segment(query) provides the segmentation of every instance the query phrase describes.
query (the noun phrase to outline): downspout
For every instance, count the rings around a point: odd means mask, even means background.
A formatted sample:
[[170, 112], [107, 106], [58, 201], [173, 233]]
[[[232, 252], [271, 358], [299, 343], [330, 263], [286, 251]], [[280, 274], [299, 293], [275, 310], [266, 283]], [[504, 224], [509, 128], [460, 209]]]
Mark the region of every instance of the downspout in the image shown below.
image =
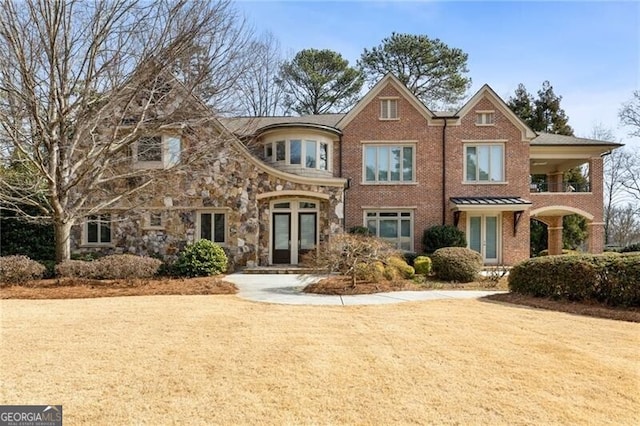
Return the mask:
[[[340, 155], [339, 160], [339, 177], [343, 179], [343, 136], [341, 133], [339, 136], [339, 151]], [[346, 232], [346, 201], [347, 189], [349, 189], [349, 182], [343, 190], [343, 231]]]
[[447, 119], [445, 116], [444, 121], [444, 125], [442, 133], [442, 225], [444, 226], [446, 223], [446, 135], [447, 123]]

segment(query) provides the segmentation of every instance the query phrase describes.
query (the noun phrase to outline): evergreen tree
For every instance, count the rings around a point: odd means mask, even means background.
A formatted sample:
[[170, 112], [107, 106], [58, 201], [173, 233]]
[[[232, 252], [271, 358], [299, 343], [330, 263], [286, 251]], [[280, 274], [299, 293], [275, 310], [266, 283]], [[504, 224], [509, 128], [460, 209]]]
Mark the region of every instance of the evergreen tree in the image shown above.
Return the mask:
[[573, 136], [573, 130], [568, 123], [568, 118], [560, 105], [562, 97], [555, 94], [549, 81], [545, 81], [542, 86], [541, 90], [538, 91], [538, 98], [534, 100], [533, 119], [531, 127], [535, 131], [564, 135]]
[[338, 53], [331, 50], [304, 49], [296, 54], [292, 60], [284, 63], [281, 67], [279, 76], [276, 81], [285, 93], [285, 108], [301, 115], [306, 114], [317, 114], [335, 112], [342, 112], [350, 107], [356, 102], [364, 81], [362, 74], [359, 70], [349, 67], [349, 63]]
[[515, 91], [514, 96], [510, 98], [507, 103], [511, 110], [528, 125], [532, 127], [534, 116], [534, 98], [526, 89], [525, 84], [520, 83]]

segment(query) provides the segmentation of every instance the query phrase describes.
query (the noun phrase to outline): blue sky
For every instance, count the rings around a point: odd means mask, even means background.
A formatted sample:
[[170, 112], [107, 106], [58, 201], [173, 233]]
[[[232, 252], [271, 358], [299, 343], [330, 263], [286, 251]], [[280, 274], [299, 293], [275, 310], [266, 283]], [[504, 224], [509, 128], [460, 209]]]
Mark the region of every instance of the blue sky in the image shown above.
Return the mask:
[[612, 128], [620, 141], [640, 146], [640, 141], [628, 138], [626, 129], [620, 127], [617, 115], [622, 103], [630, 99], [633, 91], [640, 89], [640, 2], [594, 2], [588, 1], [552, 2], [538, 1], [534, 2], [386, 1], [327, 2], [295, 1], [239, 1], [236, 5], [258, 32], [271, 31], [281, 44], [284, 54], [288, 57], [305, 48], [331, 49], [340, 53], [354, 65], [364, 48], [373, 48], [393, 32], [419, 34], [440, 39], [451, 47], [457, 47], [468, 53], [469, 75], [473, 81], [470, 96], [486, 82], [506, 101], [520, 82], [524, 83], [528, 91], [535, 94], [545, 80], [549, 80], [557, 93], [563, 97], [562, 105], [577, 136], [589, 136], [596, 122]]

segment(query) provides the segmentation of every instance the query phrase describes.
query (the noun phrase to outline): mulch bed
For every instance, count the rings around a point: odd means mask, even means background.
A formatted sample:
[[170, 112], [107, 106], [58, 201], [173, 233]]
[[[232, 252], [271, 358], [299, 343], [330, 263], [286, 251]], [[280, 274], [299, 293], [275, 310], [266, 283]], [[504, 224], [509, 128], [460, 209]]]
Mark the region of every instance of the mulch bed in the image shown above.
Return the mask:
[[226, 282], [220, 277], [200, 277], [188, 279], [175, 279], [171, 278], [143, 280], [139, 279], [133, 280], [106, 280], [68, 279], [55, 279], [32, 281], [22, 285], [0, 286], [0, 299], [68, 299], [127, 296], [164, 295], [201, 295], [234, 294], [238, 291], [234, 284]]
[[507, 303], [535, 308], [564, 312], [572, 314], [624, 321], [640, 323], [640, 308], [631, 308], [613, 307], [593, 302], [576, 302], [557, 300], [521, 295], [513, 293], [506, 293], [487, 296], [481, 299], [492, 301]]

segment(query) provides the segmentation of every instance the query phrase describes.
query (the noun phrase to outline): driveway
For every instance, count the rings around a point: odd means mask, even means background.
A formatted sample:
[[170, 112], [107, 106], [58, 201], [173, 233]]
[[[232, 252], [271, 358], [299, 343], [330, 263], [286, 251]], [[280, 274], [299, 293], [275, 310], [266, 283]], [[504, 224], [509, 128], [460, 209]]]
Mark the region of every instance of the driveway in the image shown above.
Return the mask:
[[499, 291], [430, 290], [426, 291], [405, 291], [358, 295], [341, 296], [337, 295], [323, 295], [303, 293], [302, 289], [307, 285], [326, 277], [321, 275], [271, 274], [251, 274], [235, 273], [226, 276], [225, 280], [234, 283], [239, 289], [238, 296], [248, 300], [268, 303], [300, 305], [365, 305], [388, 304], [412, 301], [447, 299], [472, 299], [503, 292]]

